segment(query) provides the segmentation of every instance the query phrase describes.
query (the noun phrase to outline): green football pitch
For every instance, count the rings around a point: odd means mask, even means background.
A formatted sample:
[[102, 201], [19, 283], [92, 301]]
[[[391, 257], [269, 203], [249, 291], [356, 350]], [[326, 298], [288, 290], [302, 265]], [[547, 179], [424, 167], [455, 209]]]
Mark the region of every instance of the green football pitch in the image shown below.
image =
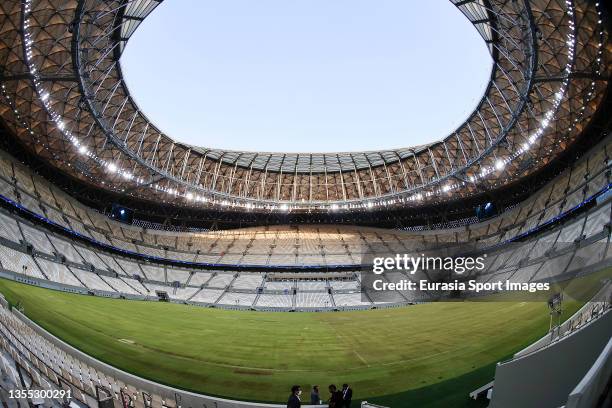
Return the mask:
[[[328, 384], [351, 383], [355, 398], [392, 406], [446, 407], [475, 406], [466, 398], [469, 392], [492, 379], [495, 364], [546, 333], [549, 321], [547, 305], [543, 302], [451, 302], [422, 304], [399, 308], [344, 312], [302, 313], [231, 311], [168, 303], [122, 300], [64, 293], [0, 279], [0, 292], [12, 303], [22, 306], [27, 316], [57, 336], [88, 354], [124, 370], [155, 381], [206, 394], [253, 401], [285, 402], [291, 385], [300, 384], [307, 395], [311, 385], [319, 384], [326, 398]], [[566, 302], [564, 313], [568, 316], [579, 307], [579, 302]]]

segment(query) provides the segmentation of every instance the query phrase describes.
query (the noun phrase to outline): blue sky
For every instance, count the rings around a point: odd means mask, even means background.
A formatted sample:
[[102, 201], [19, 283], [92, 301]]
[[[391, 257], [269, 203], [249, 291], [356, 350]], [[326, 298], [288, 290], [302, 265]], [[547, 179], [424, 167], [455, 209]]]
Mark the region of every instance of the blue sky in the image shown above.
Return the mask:
[[418, 145], [446, 136], [467, 117], [483, 94], [491, 69], [491, 59], [483, 41], [468, 20], [448, 0], [165, 0], [144, 22], [130, 40], [122, 57], [122, 65], [128, 86], [143, 111], [169, 136], [189, 144], [230, 149], [292, 152], [359, 151]]

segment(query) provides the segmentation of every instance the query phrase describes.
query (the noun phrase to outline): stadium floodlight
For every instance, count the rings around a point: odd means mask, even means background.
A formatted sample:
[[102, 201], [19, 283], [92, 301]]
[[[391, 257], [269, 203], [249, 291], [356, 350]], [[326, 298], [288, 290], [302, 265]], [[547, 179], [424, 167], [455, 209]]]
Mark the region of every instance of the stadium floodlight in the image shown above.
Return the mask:
[[553, 339], [556, 333], [558, 335], [561, 325], [561, 317], [563, 310], [562, 304], [563, 298], [563, 293], [559, 292], [561, 293], [556, 293], [550, 297], [547, 303], [548, 305], [550, 318], [549, 327], [549, 332], [551, 336], [551, 339]]

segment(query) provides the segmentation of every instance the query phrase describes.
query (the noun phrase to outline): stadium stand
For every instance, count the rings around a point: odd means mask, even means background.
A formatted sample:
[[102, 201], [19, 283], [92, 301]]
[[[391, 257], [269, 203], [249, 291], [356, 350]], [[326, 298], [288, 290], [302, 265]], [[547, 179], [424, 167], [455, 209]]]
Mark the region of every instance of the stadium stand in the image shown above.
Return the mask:
[[[2, 264], [4, 269], [13, 273], [52, 281], [73, 290], [78, 287], [107, 296], [157, 298], [156, 291], [166, 292], [172, 301], [220, 306], [287, 310], [332, 309], [374, 307], [371, 302], [359, 295], [359, 263], [344, 263], [356, 272], [348, 277], [321, 279], [308, 275], [296, 279], [293, 275], [285, 279], [281, 273], [268, 280], [265, 274], [254, 272], [233, 272], [232, 267], [241, 267], [238, 257], [235, 264], [227, 264], [229, 270], [197, 270], [198, 265], [175, 267], [154, 264], [142, 251], [135, 257], [117, 256], [110, 242], [102, 249], [91, 242], [66, 241], [67, 236], [53, 231], [44, 223], [34, 223], [9, 212], [0, 212], [6, 233], [1, 250], [6, 254]], [[477, 278], [484, 281], [510, 278], [517, 281], [532, 281], [555, 280], [590, 266], [608, 264], [608, 244], [610, 233], [611, 200], [607, 199], [580, 215], [560, 220], [553, 226], [542, 232], [531, 232], [510, 246], [509, 242], [518, 238], [512, 235], [502, 246], [498, 239], [485, 241], [493, 257], [486, 274]], [[271, 234], [275, 243], [281, 235], [288, 237], [285, 242], [300, 242], [306, 247], [327, 247], [327, 243], [314, 245], [328, 239], [332, 242], [352, 242], [355, 250], [364, 240], [371, 246], [382, 243], [385, 248], [397, 250], [400, 243], [407, 249], [405, 242], [426, 242], [426, 232], [401, 232], [406, 239], [402, 244], [399, 235], [385, 235], [395, 245], [388, 247], [381, 231], [369, 229], [343, 231], [339, 228], [325, 230], [318, 227], [310, 231], [303, 229], [282, 230], [278, 228], [250, 229], [215, 235], [215, 242], [235, 242], [244, 236], [260, 245], [268, 245], [264, 237]], [[502, 225], [508, 215], [501, 215], [500, 219], [472, 225], [474, 231], [490, 229], [492, 225]], [[419, 300], [396, 297], [390, 304], [404, 304]], [[114, 231], [125, 229], [111, 220], [105, 220], [106, 225], [115, 225]], [[32, 244], [34, 252], [30, 255], [24, 243]], [[496, 237], [508, 238], [508, 234], [497, 232]], [[436, 243], [442, 242], [439, 230], [436, 234]], [[168, 261], [186, 262], [181, 259], [162, 258]], [[334, 254], [325, 253], [321, 258], [328, 258]], [[181, 235], [176, 235], [171, 238], [177, 241]]]
[[[278, 280], [282, 273], [273, 280], [267, 281], [265, 275], [256, 272], [206, 271], [191, 269], [180, 270], [151, 265], [147, 260], [139, 261], [114, 257], [115, 268], [111, 268], [102, 263], [102, 258], [111, 259], [109, 255], [98, 250], [88, 249], [72, 243], [78, 253], [86, 254], [90, 261], [70, 262], [70, 268], [44, 253], [37, 252], [33, 256], [4, 245], [0, 247], [7, 255], [5, 259], [17, 261], [3, 263], [3, 268], [17, 274], [24, 274], [23, 266], [27, 266], [25, 275], [46, 279], [70, 286], [78, 286], [97, 291], [118, 292], [114, 294], [133, 296], [140, 293], [132, 287], [139, 287], [144, 283], [148, 295], [154, 295], [154, 289], [168, 292], [170, 297], [178, 300], [211, 304], [236, 306], [236, 296], [249, 294], [253, 300], [263, 286], [264, 292], [255, 305], [267, 308], [336, 308], [344, 306], [365, 305], [358, 293], [360, 287], [355, 275], [351, 281], [344, 277], [340, 279], [312, 280], [311, 275], [301, 279]], [[525, 243], [517, 247], [508, 247], [497, 253], [486, 275], [480, 276], [479, 279], [490, 279], [511, 278], [518, 281], [533, 281], [557, 279], [574, 270], [581, 270], [590, 265], [605, 264], [609, 257], [607, 249], [610, 232], [593, 230], [583, 235], [581, 241], [575, 242], [572, 234], [571, 240], [562, 241], [559, 232], [582, 225], [587, 219], [610, 219], [610, 203], [603, 207], [598, 208], [567, 225], [561, 225], [544, 235], [532, 239], [537, 244]], [[557, 238], [554, 252], [549, 244], [544, 249], [534, 250], [548, 237]], [[528, 257], [524, 257], [526, 246], [534, 248]], [[242, 306], [253, 305], [253, 302], [239, 302]], [[189, 288], [197, 289], [202, 287], [206, 289], [196, 293]], [[93, 259], [99, 259], [92, 269]], [[46, 274], [40, 274], [38, 264]], [[333, 294], [333, 301], [328, 295], [330, 290]], [[19, 247], [18, 243], [11, 243], [13, 247]], [[125, 280], [131, 281], [134, 285], [128, 285]], [[602, 208], [608, 213], [604, 218]], [[352, 291], [357, 292], [357, 296], [351, 295]], [[138, 282], [134, 277], [139, 278], [142, 283]]]
[[[81, 287], [104, 295], [155, 298], [156, 290], [168, 293], [171, 300], [221, 306], [303, 310], [372, 307], [371, 303], [353, 293], [360, 290], [357, 278], [360, 261], [367, 251], [384, 249], [390, 252], [403, 252], [416, 247], [444, 247], [472, 242], [492, 249], [494, 258], [482, 280], [509, 278], [528, 281], [551, 280], [593, 264], [607, 262], [611, 201], [595, 202], [609, 187], [608, 145], [607, 141], [540, 190], [536, 195], [492, 219], [446, 230], [393, 231], [368, 228], [317, 226], [279, 226], [199, 233], [146, 230], [117, 222], [81, 205], [3, 153], [3, 169], [12, 169], [18, 177], [16, 184], [0, 175], [0, 183], [5, 183], [4, 191], [18, 191], [20, 197], [30, 197], [27, 208], [39, 218], [26, 220], [19, 212], [0, 212], [4, 239], [11, 242], [0, 247], [6, 255], [2, 262], [5, 270], [74, 287]], [[278, 266], [301, 268], [312, 266], [340, 265], [356, 272], [352, 278], [324, 279], [309, 276], [298, 280], [266, 279], [265, 274], [254, 272], [233, 272], [244, 265], [259, 265], [262, 269]], [[202, 263], [223, 266], [224, 270], [210, 271], [198, 269]], [[582, 207], [591, 202], [589, 209], [573, 216], [572, 210]], [[17, 203], [5, 201], [5, 209], [14, 210]], [[155, 265], [161, 261], [177, 262], [177, 266]], [[400, 298], [391, 303], [406, 303], [415, 300]], [[61, 225], [65, 230], [55, 231], [52, 222]], [[59, 216], [47, 218], [51, 207]], [[70, 238], [72, 234], [85, 236], [86, 240]], [[33, 258], [24, 244], [31, 244]], [[514, 241], [512, 249], [502, 246]], [[130, 251], [118, 257], [116, 251]]]
[[[18, 191], [21, 197], [29, 197], [37, 205], [24, 206], [34, 213], [99, 243], [150, 257], [191, 262], [237, 265], [329, 266], [359, 263], [362, 257], [374, 246], [384, 247], [394, 252], [407, 250], [406, 244], [441, 247], [466, 242], [477, 242], [492, 245], [511, 240], [557, 219], [609, 187], [608, 151], [612, 145], [605, 143], [548, 184], [532, 197], [491, 220], [469, 224], [459, 228], [414, 232], [381, 230], [369, 228], [318, 226], [273, 226], [202, 233], [176, 233], [143, 229], [123, 224], [76, 203], [70, 203], [70, 197], [59, 191], [35, 199], [35, 192], [27, 189], [35, 184], [19, 183], [14, 184], [0, 176], [0, 182]], [[25, 240], [33, 244], [35, 249], [53, 253], [51, 246], [44, 235], [34, 234], [27, 227]], [[561, 232], [559, 244], [571, 242], [581, 234], [582, 228], [577, 224]], [[96, 268], [104, 270], [106, 265], [83, 248], [81, 255]], [[45, 190], [52, 191], [52, 187], [23, 167], [19, 172], [23, 178], [27, 175], [37, 180], [36, 185], [45, 185]], [[13, 239], [20, 237], [13, 223], [6, 222], [4, 227]], [[5, 167], [18, 169], [22, 166], [3, 153]], [[585, 231], [589, 232], [598, 227], [596, 221], [590, 221]], [[60, 216], [48, 219], [49, 209], [56, 211]], [[53, 197], [62, 197], [62, 206], [57, 200], [41, 201]], [[74, 208], [74, 211], [62, 212], [64, 208]]]

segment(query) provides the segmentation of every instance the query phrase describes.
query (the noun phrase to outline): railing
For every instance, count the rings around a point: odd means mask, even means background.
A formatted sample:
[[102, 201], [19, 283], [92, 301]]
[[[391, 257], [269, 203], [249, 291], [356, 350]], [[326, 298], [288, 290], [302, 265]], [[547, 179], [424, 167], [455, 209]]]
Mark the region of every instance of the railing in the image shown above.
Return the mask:
[[366, 401], [362, 401], [361, 406], [361, 408], [389, 408], [384, 406], [370, 403]]
[[612, 306], [611, 302], [612, 290], [612, 281], [608, 280], [604, 284], [602, 288], [583, 306], [572, 316], [563, 323], [559, 327], [556, 331], [556, 336], [549, 333], [540, 339], [524, 349], [516, 353], [512, 359], [520, 358], [536, 352], [545, 347], [547, 347], [561, 340], [581, 327], [585, 324], [602, 315]]

